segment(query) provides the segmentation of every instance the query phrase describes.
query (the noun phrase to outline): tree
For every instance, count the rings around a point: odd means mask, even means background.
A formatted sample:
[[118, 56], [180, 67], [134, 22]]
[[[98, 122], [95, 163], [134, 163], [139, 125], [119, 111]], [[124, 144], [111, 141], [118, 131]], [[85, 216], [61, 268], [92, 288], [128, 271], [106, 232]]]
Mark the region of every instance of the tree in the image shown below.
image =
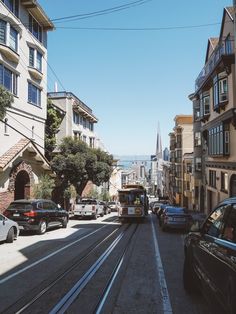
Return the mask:
[[39, 183], [34, 185], [33, 189], [34, 197], [37, 198], [47, 199], [51, 199], [52, 192], [54, 187], [55, 187], [54, 179], [51, 178], [47, 175], [43, 175], [39, 177]]
[[48, 160], [51, 160], [51, 155], [56, 146], [56, 135], [59, 129], [62, 119], [62, 114], [58, 111], [60, 110], [56, 110], [51, 101], [52, 100], [48, 100], [47, 107], [47, 118], [45, 126], [45, 154]]
[[112, 163], [113, 157], [105, 152], [104, 152], [99, 149], [94, 149], [90, 148], [87, 144], [83, 142], [78, 139], [74, 139], [71, 137], [65, 137], [59, 147], [60, 153], [53, 158], [51, 162], [52, 169], [56, 174], [60, 183], [62, 190], [66, 189], [70, 183], [74, 185], [78, 194], [81, 195], [88, 181], [91, 181], [98, 186], [105, 182], [109, 180], [112, 170]]
[[6, 114], [7, 108], [10, 108], [14, 100], [13, 96], [1, 85], [0, 86], [0, 119], [3, 120]]

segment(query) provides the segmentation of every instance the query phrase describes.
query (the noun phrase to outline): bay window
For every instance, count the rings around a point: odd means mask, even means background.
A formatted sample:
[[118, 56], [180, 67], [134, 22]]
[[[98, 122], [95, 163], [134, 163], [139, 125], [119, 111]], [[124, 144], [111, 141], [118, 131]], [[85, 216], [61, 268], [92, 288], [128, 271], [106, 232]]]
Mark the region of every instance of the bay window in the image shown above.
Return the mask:
[[18, 76], [13, 72], [2, 64], [0, 64], [0, 85], [2, 85], [9, 91], [14, 95], [17, 95], [17, 84]]

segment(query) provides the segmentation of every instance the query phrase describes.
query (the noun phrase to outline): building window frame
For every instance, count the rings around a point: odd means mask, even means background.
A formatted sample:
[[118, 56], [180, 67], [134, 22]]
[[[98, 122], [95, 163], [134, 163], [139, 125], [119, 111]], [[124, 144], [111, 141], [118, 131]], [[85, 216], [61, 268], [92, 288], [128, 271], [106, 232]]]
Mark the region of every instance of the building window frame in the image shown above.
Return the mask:
[[10, 70], [10, 69], [6, 67], [1, 63], [0, 64], [0, 85], [4, 86], [5, 88], [15, 96], [17, 96], [18, 90], [18, 75]]
[[19, 17], [19, 0], [1, 0], [10, 11], [17, 17]]
[[19, 32], [8, 22], [4, 20], [0, 19], [0, 44], [2, 44], [8, 47], [12, 50], [18, 53], [18, 52]]
[[41, 107], [41, 89], [37, 86], [31, 82], [28, 81], [28, 101], [29, 103], [38, 107]]
[[228, 192], [229, 184], [228, 179], [229, 177], [227, 172], [221, 172], [221, 191], [228, 193], [226, 192]]
[[41, 26], [31, 14], [29, 14], [29, 30], [35, 38], [41, 42], [42, 42], [42, 28]]

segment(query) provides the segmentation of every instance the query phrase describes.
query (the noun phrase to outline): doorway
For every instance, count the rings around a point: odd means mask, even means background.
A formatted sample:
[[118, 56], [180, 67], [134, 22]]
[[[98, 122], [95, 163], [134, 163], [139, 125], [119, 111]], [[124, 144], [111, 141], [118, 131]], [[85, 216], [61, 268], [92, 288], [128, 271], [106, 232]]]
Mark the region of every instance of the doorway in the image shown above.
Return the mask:
[[18, 173], [15, 180], [15, 185], [14, 200], [22, 199], [26, 199], [30, 197], [30, 179], [28, 173], [24, 170], [23, 170], [19, 172]]
[[236, 174], [234, 174], [231, 176], [230, 183], [230, 197], [235, 196], [236, 196]]

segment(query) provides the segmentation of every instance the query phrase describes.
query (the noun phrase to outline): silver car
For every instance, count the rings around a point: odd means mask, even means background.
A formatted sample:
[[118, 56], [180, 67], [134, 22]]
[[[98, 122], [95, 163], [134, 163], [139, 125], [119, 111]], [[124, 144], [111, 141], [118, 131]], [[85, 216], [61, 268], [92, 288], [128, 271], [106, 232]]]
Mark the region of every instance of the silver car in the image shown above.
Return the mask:
[[19, 233], [19, 228], [18, 224], [14, 221], [9, 219], [2, 214], [0, 214], [0, 241], [6, 241], [7, 243], [11, 243], [18, 237]]

